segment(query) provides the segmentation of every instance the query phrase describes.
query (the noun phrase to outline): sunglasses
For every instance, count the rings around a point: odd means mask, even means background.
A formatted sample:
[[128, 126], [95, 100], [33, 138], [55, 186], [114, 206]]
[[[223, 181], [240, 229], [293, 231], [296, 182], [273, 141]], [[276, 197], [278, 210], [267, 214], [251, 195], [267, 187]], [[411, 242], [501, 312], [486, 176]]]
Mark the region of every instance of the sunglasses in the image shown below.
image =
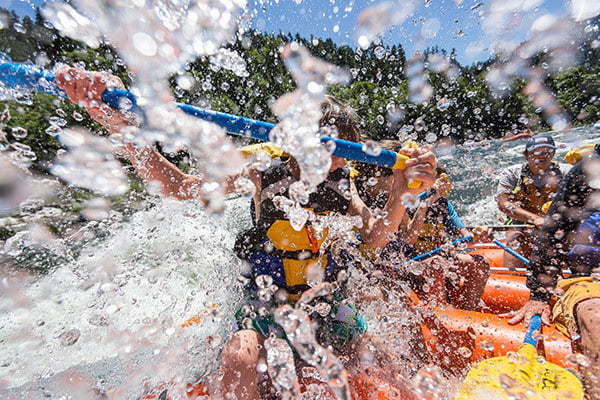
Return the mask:
[[532, 151], [530, 154], [537, 157], [547, 157], [554, 154], [556, 152], [552, 149], [548, 149], [550, 150], [542, 150]]

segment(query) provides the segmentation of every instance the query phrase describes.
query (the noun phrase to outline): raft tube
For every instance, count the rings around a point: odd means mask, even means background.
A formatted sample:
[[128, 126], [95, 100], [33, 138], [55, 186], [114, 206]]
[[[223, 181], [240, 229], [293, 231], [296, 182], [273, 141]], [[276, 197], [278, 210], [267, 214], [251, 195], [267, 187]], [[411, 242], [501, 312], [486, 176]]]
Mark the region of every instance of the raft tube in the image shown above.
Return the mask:
[[527, 132], [522, 132], [520, 133], [506, 137], [503, 138], [503, 141], [511, 141], [523, 138], [527, 138], [532, 136], [531, 133]]
[[[504, 356], [511, 352], [516, 352], [522, 344], [527, 328], [524, 324], [508, 325], [508, 318], [502, 318], [494, 314], [449, 308], [431, 308], [429, 314], [425, 316], [425, 322], [421, 327], [428, 347], [433, 359], [442, 360], [442, 367], [454, 373], [458, 371], [467, 371], [471, 364], [492, 357]], [[544, 326], [542, 330], [543, 338], [538, 347], [547, 360], [560, 366], [572, 368], [575, 366], [568, 362], [567, 358], [572, 352], [571, 341], [553, 326], [548, 327]]]
[[[364, 372], [357, 373], [359, 374], [349, 376], [349, 384], [353, 399], [358, 400], [396, 400], [400, 399], [407, 400], [418, 400], [417, 396], [407, 388], [399, 388], [395, 385], [391, 384], [382, 377], [374, 375], [370, 375]], [[141, 396], [140, 399], [147, 400], [173, 400], [169, 395], [168, 385], [162, 385], [157, 387], [153, 390]], [[194, 386], [188, 383], [187, 392], [187, 399], [210, 399], [210, 395], [206, 389], [201, 383]], [[306, 382], [301, 382], [300, 391], [305, 392], [311, 383], [317, 383], [313, 379]], [[318, 382], [320, 384], [326, 386], [324, 382]]]

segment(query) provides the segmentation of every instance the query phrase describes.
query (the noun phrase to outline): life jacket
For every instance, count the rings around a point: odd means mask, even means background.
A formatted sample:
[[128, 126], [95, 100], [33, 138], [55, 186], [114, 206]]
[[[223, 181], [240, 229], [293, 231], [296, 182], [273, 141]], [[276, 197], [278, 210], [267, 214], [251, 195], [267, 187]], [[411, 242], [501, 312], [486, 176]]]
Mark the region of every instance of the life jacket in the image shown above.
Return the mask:
[[544, 179], [545, 183], [544, 187], [539, 189], [535, 186], [529, 166], [526, 164], [522, 167], [520, 177], [520, 182], [518, 186], [513, 189], [512, 200], [520, 205], [521, 208], [538, 215], [543, 215], [547, 209], [552, 198], [558, 189], [560, 181], [562, 177], [562, 173], [557, 163], [553, 162], [545, 173]]
[[[294, 229], [283, 211], [276, 206], [274, 199], [278, 196], [289, 197], [289, 186], [296, 181], [289, 171], [285, 163], [277, 161], [261, 175], [261, 207], [260, 216], [254, 227], [238, 235], [234, 249], [239, 258], [248, 260], [252, 266], [252, 277], [267, 275], [272, 276], [274, 284], [287, 290], [293, 299], [308, 288], [307, 274], [311, 268], [320, 268], [320, 272], [325, 274], [325, 280], [334, 280], [339, 266], [327, 251], [321, 248], [327, 237], [328, 231], [325, 227], [322, 232], [317, 232], [308, 221], [300, 230]], [[343, 168], [331, 172], [326, 180], [317, 187], [316, 191], [310, 194], [308, 201], [303, 207], [317, 214], [339, 213], [345, 215], [351, 202], [344, 197], [340, 182], [349, 179], [349, 169]]]
[[420, 233], [416, 243], [415, 242], [415, 247], [419, 254], [422, 254], [437, 248], [443, 243], [443, 233], [446, 229], [445, 222], [449, 217], [448, 200], [444, 196], [427, 209], [426, 216]]
[[600, 210], [592, 214], [581, 223], [575, 233], [574, 238], [575, 244], [567, 255], [572, 272], [578, 275], [589, 274], [591, 270], [600, 266]]

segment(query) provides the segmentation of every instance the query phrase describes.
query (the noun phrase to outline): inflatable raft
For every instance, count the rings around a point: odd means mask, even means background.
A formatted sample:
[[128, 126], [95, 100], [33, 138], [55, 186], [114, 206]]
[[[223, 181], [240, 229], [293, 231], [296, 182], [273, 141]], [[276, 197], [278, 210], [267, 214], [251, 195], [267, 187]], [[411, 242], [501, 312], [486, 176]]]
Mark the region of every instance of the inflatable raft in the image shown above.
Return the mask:
[[[508, 318], [501, 318], [500, 314], [518, 310], [529, 300], [529, 291], [526, 286], [525, 271], [507, 271], [502, 268], [503, 249], [487, 244], [474, 250], [471, 254], [480, 254], [488, 260], [492, 273], [487, 283], [482, 299], [485, 304], [485, 312], [468, 311], [448, 307], [431, 309], [430, 317], [424, 321], [422, 329], [430, 351], [436, 357], [442, 357], [446, 368], [452, 371], [467, 369], [469, 365], [487, 358], [502, 356], [517, 350], [522, 343], [527, 328], [524, 324], [508, 325]], [[538, 347], [538, 351], [549, 361], [563, 367], [575, 367], [566, 358], [573, 353], [570, 339], [557, 330], [555, 326], [542, 326], [543, 339]]]
[[[424, 316], [421, 328], [429, 352], [433, 360], [440, 360], [440, 366], [455, 375], [465, 375], [472, 364], [482, 360], [506, 355], [510, 352], [516, 352], [522, 344], [527, 328], [524, 324], [508, 325], [508, 318], [501, 318], [500, 314], [518, 310], [529, 300], [529, 291], [525, 284], [525, 271], [508, 271], [502, 268], [503, 250], [495, 245], [485, 244], [475, 249], [471, 253], [484, 256], [489, 262], [492, 272], [482, 297], [485, 307], [485, 312], [470, 311], [447, 307], [430, 307], [418, 305]], [[406, 387], [391, 384], [381, 377], [370, 375], [362, 372], [348, 378], [355, 400], [379, 400], [416, 399], [417, 397]], [[543, 326], [542, 330], [543, 338], [538, 345], [538, 351], [548, 361], [565, 368], [576, 367], [566, 359], [572, 352], [571, 341], [553, 326]], [[205, 388], [200, 385], [193, 387], [188, 387], [188, 398], [195, 399], [210, 398]], [[145, 399], [169, 399], [166, 388], [158, 388], [140, 398]], [[197, 323], [201, 320], [195, 317], [182, 324], [183, 327]], [[416, 305], [420, 301], [414, 295], [412, 300]], [[307, 387], [310, 382], [303, 382], [303, 387]]]

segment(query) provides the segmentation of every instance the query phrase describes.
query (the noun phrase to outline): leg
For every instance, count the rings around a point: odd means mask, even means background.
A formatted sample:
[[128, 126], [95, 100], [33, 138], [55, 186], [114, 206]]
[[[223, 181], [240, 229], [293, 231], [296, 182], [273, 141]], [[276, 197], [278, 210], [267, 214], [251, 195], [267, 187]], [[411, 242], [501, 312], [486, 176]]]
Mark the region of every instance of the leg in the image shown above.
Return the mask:
[[425, 279], [425, 283], [420, 287], [415, 287], [414, 289], [420, 300], [429, 305], [436, 306], [447, 304], [446, 294], [445, 279], [444, 271], [447, 267], [448, 261], [444, 258], [440, 256], [434, 256], [421, 262], [423, 269], [421, 276]]
[[243, 330], [235, 333], [226, 346], [221, 357], [221, 368], [223, 372], [222, 385], [222, 395], [224, 399], [255, 400], [259, 400], [258, 381], [259, 375], [257, 371], [257, 365], [260, 357], [264, 355], [263, 345], [264, 341], [264, 337], [257, 332], [252, 330]]
[[[516, 252], [528, 258], [532, 252], [535, 239], [535, 235], [531, 232], [511, 231], [507, 231], [506, 238], [507, 245]], [[510, 254], [505, 251], [503, 255], [503, 266], [507, 268], [526, 268], [527, 265]]]
[[590, 361], [590, 365], [584, 368], [584, 375], [586, 391], [590, 399], [600, 399], [600, 298], [592, 298], [579, 303], [576, 308], [576, 314], [581, 336], [581, 348], [583, 353]]
[[458, 279], [458, 284], [451, 284], [446, 286], [448, 296], [452, 305], [457, 308], [468, 310], [474, 310], [478, 307], [488, 279], [490, 275], [490, 268], [489, 264], [485, 258], [478, 255], [458, 254], [454, 256]]

